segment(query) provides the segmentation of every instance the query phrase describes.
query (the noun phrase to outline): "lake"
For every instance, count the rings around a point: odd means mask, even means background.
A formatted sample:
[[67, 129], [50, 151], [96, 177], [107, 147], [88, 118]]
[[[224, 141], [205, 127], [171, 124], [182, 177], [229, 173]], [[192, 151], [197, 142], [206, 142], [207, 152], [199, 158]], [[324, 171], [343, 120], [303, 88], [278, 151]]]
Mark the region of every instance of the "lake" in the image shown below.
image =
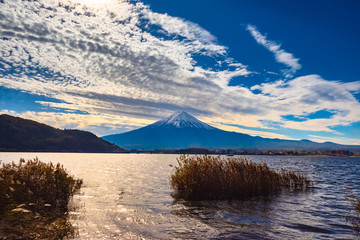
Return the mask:
[[169, 165], [176, 165], [176, 155], [144, 154], [94, 154], [72, 153], [0, 153], [0, 160], [7, 162], [14, 160], [18, 162], [21, 156], [26, 159], [37, 157], [42, 161], [60, 162], [76, 177], [85, 180], [81, 193], [75, 196], [73, 202], [78, 208], [71, 213], [71, 220], [79, 229], [79, 239], [255, 239], [354, 239], [356, 235], [351, 224], [346, 222], [345, 217], [350, 214], [351, 206], [346, 199], [346, 188], [360, 197], [360, 158], [350, 157], [249, 156], [247, 157], [257, 162], [265, 161], [271, 167], [277, 169], [282, 167], [288, 170], [296, 170], [306, 174], [315, 182], [315, 188], [305, 191], [285, 192], [267, 199], [255, 198], [244, 201], [175, 201], [172, 197], [169, 181], [173, 168]]

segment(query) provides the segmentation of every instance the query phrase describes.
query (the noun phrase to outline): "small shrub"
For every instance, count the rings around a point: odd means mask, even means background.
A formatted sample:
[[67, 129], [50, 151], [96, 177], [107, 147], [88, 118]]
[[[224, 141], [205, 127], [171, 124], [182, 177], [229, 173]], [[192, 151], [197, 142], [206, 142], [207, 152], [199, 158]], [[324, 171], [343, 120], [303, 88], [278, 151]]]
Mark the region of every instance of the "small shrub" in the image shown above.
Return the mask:
[[354, 215], [348, 216], [346, 218], [347, 221], [352, 223], [358, 233], [360, 233], [360, 198], [358, 197], [357, 197], [349, 191], [348, 192], [348, 196], [345, 198], [349, 201], [350, 201], [354, 209]]
[[178, 164], [170, 180], [172, 188], [174, 189], [174, 197], [189, 200], [224, 199], [242, 199], [257, 196], [268, 196], [277, 193], [284, 187], [292, 189], [304, 189], [311, 186], [312, 182], [306, 177], [296, 172], [283, 170], [278, 172], [268, 167], [265, 162], [261, 163], [256, 163], [247, 159], [239, 157], [235, 157], [223, 159], [219, 156], [194, 156], [182, 155], [177, 159]]
[[44, 163], [36, 159], [26, 161], [21, 158], [18, 164], [14, 163], [3, 164], [0, 170], [0, 239], [3, 233], [9, 239], [62, 239], [67, 236], [73, 236], [75, 232], [67, 217], [69, 200], [74, 194], [79, 191], [83, 181], [75, 178], [67, 173], [61, 164]]

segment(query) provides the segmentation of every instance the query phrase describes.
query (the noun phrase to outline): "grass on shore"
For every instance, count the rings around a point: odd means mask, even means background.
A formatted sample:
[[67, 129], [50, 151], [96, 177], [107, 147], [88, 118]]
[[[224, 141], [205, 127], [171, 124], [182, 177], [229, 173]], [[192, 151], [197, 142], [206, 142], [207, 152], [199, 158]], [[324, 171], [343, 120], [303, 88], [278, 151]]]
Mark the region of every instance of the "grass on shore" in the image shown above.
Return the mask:
[[82, 180], [76, 179], [67, 173], [61, 164], [44, 163], [36, 159], [26, 161], [21, 158], [18, 164], [14, 163], [3, 164], [0, 170], [0, 239], [61, 239], [75, 236], [76, 230], [68, 220], [68, 205], [71, 197], [80, 190], [82, 184]]
[[207, 156], [209, 155], [197, 156], [182, 155], [177, 159], [178, 164], [170, 180], [172, 188], [174, 189], [174, 197], [189, 200], [205, 200], [228, 199], [243, 199], [258, 196], [269, 196], [278, 193], [283, 187], [291, 189], [304, 189], [310, 187], [313, 183], [305, 176], [297, 172], [283, 170], [277, 171], [269, 168], [265, 162], [261, 163], [256, 163], [248, 159], [240, 157], [232, 157], [223, 159], [219, 156]]
[[345, 198], [349, 201], [350, 201], [353, 206], [354, 210], [354, 214], [350, 216], [347, 216], [346, 219], [347, 221], [352, 223], [352, 224], [355, 228], [358, 234], [359, 232], [360, 234], [360, 198], [356, 196], [349, 191], [348, 192], [348, 196]]

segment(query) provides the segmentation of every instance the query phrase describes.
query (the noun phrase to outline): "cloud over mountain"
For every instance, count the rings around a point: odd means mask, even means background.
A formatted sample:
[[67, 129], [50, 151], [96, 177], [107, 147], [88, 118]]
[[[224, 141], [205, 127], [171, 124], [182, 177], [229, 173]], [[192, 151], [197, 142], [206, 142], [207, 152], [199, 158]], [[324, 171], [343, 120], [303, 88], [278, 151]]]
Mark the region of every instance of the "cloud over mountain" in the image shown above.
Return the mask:
[[[57, 120], [59, 127], [70, 126], [76, 127], [80, 125], [99, 134], [109, 133], [114, 129], [130, 129], [145, 125], [161, 116], [165, 116], [174, 111], [181, 110], [188, 111], [195, 114], [207, 122], [233, 124], [256, 128], [270, 129], [271, 122], [287, 128], [315, 131], [319, 130], [330, 131], [332, 126], [347, 125], [359, 120], [360, 104], [352, 95], [359, 90], [359, 83], [343, 83], [339, 81], [328, 81], [317, 75], [312, 75], [283, 79], [254, 86], [250, 89], [244, 85], [229, 86], [230, 80], [237, 77], [244, 78], [252, 75], [251, 67], [230, 57], [228, 47], [221, 44], [214, 35], [198, 24], [185, 19], [155, 12], [148, 6], [140, 2], [108, 0], [102, 3], [84, 5], [84, 1], [52, 0], [27, 1], [13, 0], [0, 1], [0, 86], [28, 92], [32, 94], [44, 95], [59, 100], [55, 102], [47, 101], [36, 101], [42, 106], [52, 108], [55, 112], [29, 112], [20, 114], [31, 116], [36, 120], [48, 123]], [[273, 52], [277, 61], [286, 65], [288, 77], [301, 68], [297, 58], [281, 49], [280, 45], [269, 40], [252, 26], [247, 26], [257, 42]], [[283, 119], [283, 115], [305, 116], [321, 110], [326, 110], [336, 113], [332, 117], [325, 119], [306, 119], [300, 123]], [[205, 65], [201, 59], [207, 59], [209, 64]], [[0, 110], [7, 111], [6, 106], [1, 106]], [[87, 113], [87, 117], [77, 112]]]

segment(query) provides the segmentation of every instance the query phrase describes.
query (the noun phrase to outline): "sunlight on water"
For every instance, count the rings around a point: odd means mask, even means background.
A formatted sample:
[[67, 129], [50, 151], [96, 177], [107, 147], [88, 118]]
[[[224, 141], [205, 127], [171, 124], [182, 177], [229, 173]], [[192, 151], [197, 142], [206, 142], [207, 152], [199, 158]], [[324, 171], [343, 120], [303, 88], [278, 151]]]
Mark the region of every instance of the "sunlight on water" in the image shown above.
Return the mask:
[[257, 162], [266, 161], [270, 167], [278, 168], [283, 167], [289, 170], [298, 170], [308, 174], [311, 179], [315, 180], [315, 188], [305, 192], [286, 192], [270, 199], [253, 199], [245, 201], [202, 201], [198, 202], [176, 201], [172, 198], [169, 180], [173, 168], [168, 165], [176, 165], [176, 155], [114, 154], [28, 153], [0, 153], [0, 160], [7, 162], [13, 160], [18, 161], [20, 157], [28, 159], [38, 156], [41, 161], [60, 162], [75, 176], [84, 180], [82, 193], [74, 197], [74, 204], [79, 207], [70, 213], [73, 224], [79, 227], [79, 239], [237, 239], [255, 238], [276, 239], [354, 239], [354, 232], [352, 226], [345, 221], [344, 217], [349, 214], [350, 204], [344, 199], [347, 187], [356, 194], [360, 196], [360, 180], [358, 176], [360, 169], [360, 158], [304, 157], [249, 156]]

